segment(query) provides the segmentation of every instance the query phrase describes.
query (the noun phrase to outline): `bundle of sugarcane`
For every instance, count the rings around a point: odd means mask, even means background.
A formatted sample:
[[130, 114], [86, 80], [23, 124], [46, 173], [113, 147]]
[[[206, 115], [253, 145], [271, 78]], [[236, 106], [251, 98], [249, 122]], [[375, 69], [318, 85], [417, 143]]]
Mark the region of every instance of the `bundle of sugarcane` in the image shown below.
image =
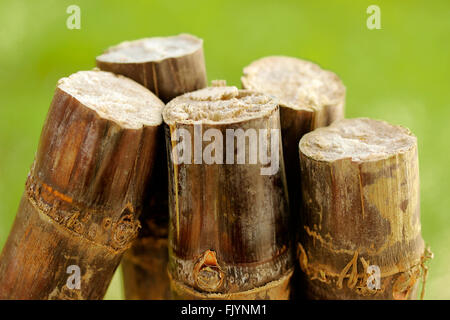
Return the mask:
[[97, 66], [104, 71], [82, 71], [60, 80], [43, 129], [38, 149], [11, 233], [0, 257], [0, 299], [101, 299], [124, 252], [123, 269], [126, 299], [288, 299], [292, 289], [295, 298], [302, 296], [315, 299], [415, 299], [420, 276], [426, 278], [425, 261], [431, 257], [421, 237], [417, 140], [408, 129], [365, 118], [344, 120], [345, 87], [336, 75], [310, 62], [288, 57], [267, 57], [254, 62], [244, 69], [243, 91], [220, 80], [207, 89], [202, 40], [188, 34], [173, 37], [151, 38], [121, 43], [97, 57]]

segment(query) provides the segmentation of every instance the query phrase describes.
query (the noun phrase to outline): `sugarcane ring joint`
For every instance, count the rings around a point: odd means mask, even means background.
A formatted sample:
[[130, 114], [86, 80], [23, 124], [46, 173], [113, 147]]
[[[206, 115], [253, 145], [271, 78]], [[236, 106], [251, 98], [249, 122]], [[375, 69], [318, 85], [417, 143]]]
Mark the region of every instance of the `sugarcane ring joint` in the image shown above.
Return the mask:
[[223, 283], [225, 276], [225, 274], [218, 264], [215, 251], [210, 250], [206, 250], [199, 259], [194, 267], [193, 273], [195, 282], [199, 289], [209, 292], [213, 292], [219, 290]]

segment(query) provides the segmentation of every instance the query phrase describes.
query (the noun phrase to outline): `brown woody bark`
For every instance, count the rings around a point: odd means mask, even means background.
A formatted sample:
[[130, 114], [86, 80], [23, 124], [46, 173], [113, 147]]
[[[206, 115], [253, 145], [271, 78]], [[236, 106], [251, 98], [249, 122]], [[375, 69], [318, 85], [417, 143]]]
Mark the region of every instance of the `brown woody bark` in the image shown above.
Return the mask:
[[[417, 297], [417, 287], [424, 270], [424, 262], [427, 258], [421, 233], [420, 220], [419, 178], [417, 144], [416, 139], [408, 129], [369, 119], [352, 119], [337, 121], [329, 127], [318, 129], [302, 138], [299, 145], [302, 179], [303, 201], [305, 209], [299, 249], [299, 262], [304, 274], [308, 298], [315, 299], [413, 299]], [[378, 266], [380, 271], [380, 286], [376, 288], [373, 276], [368, 273], [370, 265]]]
[[[203, 50], [203, 40], [187, 34], [182, 34], [177, 36], [159, 38], [150, 38], [122, 43], [109, 49], [97, 58], [97, 65], [100, 69], [124, 75], [142, 84], [152, 91], [165, 102], [169, 101], [179, 95], [206, 87], [207, 81]], [[136, 240], [130, 249], [124, 255], [122, 266], [125, 295], [125, 299], [170, 299], [170, 286], [167, 271], [168, 252], [167, 245], [169, 215], [168, 210], [167, 159], [163, 126], [161, 126], [158, 135], [159, 146], [156, 158], [155, 169], [140, 220], [142, 227]]]
[[[0, 299], [102, 299], [122, 255], [136, 236], [139, 226], [137, 217], [141, 211], [142, 198], [153, 167], [153, 158], [157, 147], [156, 135], [161, 119], [160, 114], [163, 103], [148, 90], [131, 80], [105, 72], [95, 71], [84, 71], [60, 80], [44, 125], [34, 163], [28, 176], [25, 189], [12, 230], [0, 257]], [[148, 123], [131, 122], [121, 116], [115, 119], [108, 97], [117, 91], [123, 92], [125, 101], [132, 104], [133, 99], [139, 99], [145, 103], [146, 113], [154, 119]], [[67, 287], [69, 275], [66, 268], [72, 265], [79, 266], [81, 273], [81, 289]], [[97, 99], [99, 104], [94, 107], [89, 99]], [[77, 86], [72, 90], [67, 90], [71, 86]], [[85, 94], [76, 90], [86, 90]], [[111, 84], [110, 90], [104, 89]]]
[[[195, 158], [195, 144], [200, 145], [203, 151], [209, 143], [196, 142], [195, 135], [200, 131], [205, 132], [209, 129], [216, 129], [225, 138], [227, 129], [268, 129], [269, 134], [266, 138], [269, 142], [272, 134], [270, 129], [279, 130], [279, 112], [277, 104], [269, 97], [233, 87], [212, 87], [181, 96], [167, 105], [162, 114], [167, 125], [166, 132], [169, 166], [169, 203], [170, 213], [169, 236], [169, 271], [174, 299], [287, 299], [289, 295], [289, 281], [292, 274], [292, 261], [288, 229], [288, 207], [283, 158], [280, 144], [275, 151], [279, 158], [279, 168], [274, 175], [262, 175], [261, 170], [264, 166], [259, 162], [251, 165], [248, 158], [244, 164], [226, 164], [226, 155], [220, 154], [223, 164], [218, 161], [208, 164]], [[194, 150], [188, 160], [181, 161], [176, 150], [180, 143]], [[234, 156], [237, 152], [237, 142], [233, 147], [224, 141], [223, 146], [224, 153]], [[193, 139], [185, 141], [183, 137], [176, 143], [180, 130], [186, 130]], [[250, 141], [246, 141], [243, 145], [249, 158]]]
[[[260, 59], [253, 62], [243, 70], [243, 75], [241, 79], [243, 88], [253, 90], [274, 96], [279, 99], [284, 159], [285, 163], [290, 205], [292, 234], [297, 234], [301, 208], [301, 178], [299, 162], [298, 143], [303, 135], [319, 127], [326, 126], [344, 117], [345, 99], [346, 90], [338, 76], [329, 71], [323, 70], [316, 64], [296, 58], [277, 56], [273, 56]], [[297, 285], [293, 285], [294, 299], [302, 294], [294, 292], [303, 290]], [[292, 239], [296, 242], [299, 239]]]
[[207, 85], [206, 72], [203, 49], [203, 41], [200, 39], [188, 34], [181, 34], [177, 36], [158, 38], [149, 38], [128, 42], [124, 42], [107, 50], [105, 53], [97, 57], [96, 61], [99, 68], [106, 71], [124, 75], [142, 84], [153, 92], [165, 103], [182, 94], [202, 88]]

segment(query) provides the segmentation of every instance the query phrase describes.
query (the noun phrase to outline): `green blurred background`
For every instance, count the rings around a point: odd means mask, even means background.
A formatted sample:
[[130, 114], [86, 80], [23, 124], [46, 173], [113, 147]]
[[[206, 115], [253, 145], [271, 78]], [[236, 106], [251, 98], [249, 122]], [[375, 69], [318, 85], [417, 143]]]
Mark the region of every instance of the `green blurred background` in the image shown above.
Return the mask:
[[[365, 116], [382, 119], [409, 127], [418, 137], [420, 156], [422, 227], [424, 237], [436, 256], [431, 262], [426, 294], [427, 299], [450, 299], [450, 169], [450, 29], [450, 1], [350, 1], [278, 1], [274, 2], [233, 0], [221, 1], [74, 1], [50, 0], [46, 1], [0, 0], [0, 249], [6, 240], [16, 212], [30, 165], [33, 159], [41, 129], [58, 79], [80, 70], [91, 69], [94, 65], [96, 56], [106, 48], [125, 40], [187, 32], [203, 38], [209, 79], [225, 79], [231, 84], [240, 86], [241, 69], [253, 60], [268, 55], [289, 55], [311, 60], [337, 73], [347, 86], [347, 117]], [[366, 27], [367, 7], [373, 3], [381, 7], [381, 30], [370, 30]], [[70, 30], [66, 28], [67, 6], [77, 4], [81, 9], [81, 30]], [[120, 271], [115, 276], [107, 295], [108, 299], [123, 299]]]

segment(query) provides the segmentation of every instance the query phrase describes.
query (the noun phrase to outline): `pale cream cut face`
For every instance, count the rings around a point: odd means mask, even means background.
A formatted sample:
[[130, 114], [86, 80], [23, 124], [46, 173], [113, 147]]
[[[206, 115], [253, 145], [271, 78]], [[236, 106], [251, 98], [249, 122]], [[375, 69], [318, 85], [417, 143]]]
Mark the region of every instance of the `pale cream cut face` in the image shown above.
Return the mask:
[[87, 107], [97, 112], [100, 117], [113, 121], [126, 128], [137, 129], [147, 126], [153, 126], [161, 124], [162, 120], [161, 114], [164, 104], [150, 91], [136, 82], [123, 76], [112, 74], [114, 73], [92, 70], [94, 71], [81, 71], [73, 74], [68, 77], [60, 79], [58, 83], [58, 88], [69, 94]]
[[123, 42], [110, 48], [96, 59], [103, 62], [120, 63], [134, 63], [155, 62], [170, 58], [174, 58], [190, 54], [196, 51], [202, 47], [202, 40], [191, 35], [185, 34], [179, 34], [181, 35], [166, 37], [155, 37]]
[[189, 93], [183, 95], [174, 99], [164, 108], [163, 115], [164, 121], [169, 124], [178, 123], [188, 124], [193, 123], [233, 123], [262, 117], [271, 113], [278, 107], [277, 101], [266, 95], [246, 90], [241, 90], [232, 86], [226, 87], [210, 87]]
[[321, 108], [328, 105], [338, 104], [345, 97], [345, 88], [338, 76], [331, 72], [320, 68], [319, 66], [311, 62], [295, 58], [282, 56], [272, 56], [260, 59], [247, 66], [243, 71], [244, 75], [241, 79], [244, 88], [266, 93], [277, 97], [280, 101], [281, 105], [297, 110], [302, 109], [312, 109]]
[[307, 134], [300, 140], [299, 147], [301, 152], [308, 157], [321, 161], [331, 161], [349, 158], [353, 161], [374, 161], [388, 158], [394, 155], [408, 151], [416, 146], [417, 140], [415, 136], [407, 129], [403, 127], [392, 125], [386, 122], [364, 118], [359, 118], [355, 119], [346, 119], [338, 121], [327, 127], [317, 129]]

